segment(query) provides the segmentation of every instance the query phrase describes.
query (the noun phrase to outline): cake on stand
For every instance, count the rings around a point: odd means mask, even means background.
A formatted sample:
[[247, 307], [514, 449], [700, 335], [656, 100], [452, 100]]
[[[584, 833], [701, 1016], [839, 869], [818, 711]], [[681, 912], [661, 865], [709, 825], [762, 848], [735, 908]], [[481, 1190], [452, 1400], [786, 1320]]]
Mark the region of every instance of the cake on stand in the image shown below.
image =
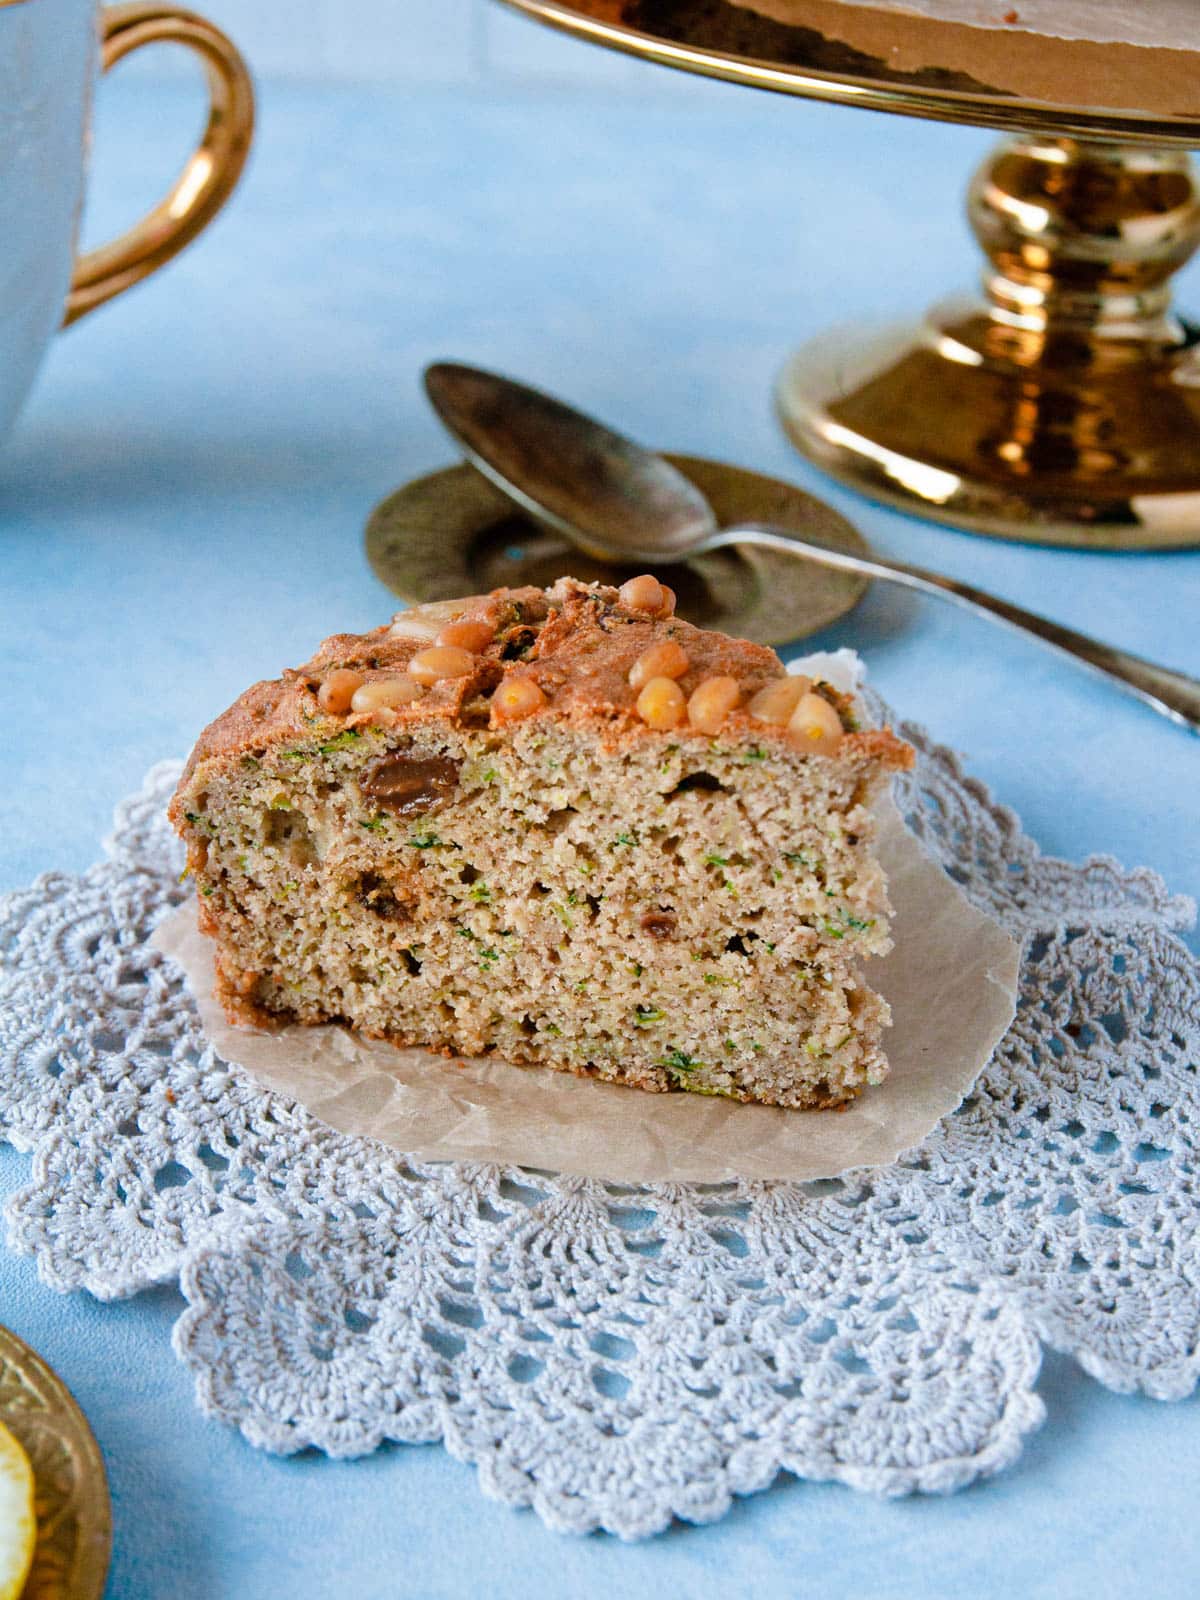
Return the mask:
[[[1007, 134], [970, 182], [967, 214], [986, 257], [981, 295], [943, 300], [918, 321], [872, 333], [833, 329], [794, 354], [780, 377], [776, 399], [782, 424], [802, 452], [835, 476], [875, 497], [979, 533], [1106, 550], [1200, 545], [1200, 333], [1171, 311], [1170, 278], [1200, 244], [1200, 195], [1187, 147], [1200, 143], [1200, 10], [1193, 0], [1149, 0], [1124, 19], [1111, 0], [1033, 0], [984, 8], [993, 26], [962, 21], [983, 1], [806, 0], [504, 0], [511, 7], [579, 37], [663, 64], [749, 86], [872, 109], [1002, 129]], [[1060, 29], [1051, 18], [1079, 13], [1083, 22]]]

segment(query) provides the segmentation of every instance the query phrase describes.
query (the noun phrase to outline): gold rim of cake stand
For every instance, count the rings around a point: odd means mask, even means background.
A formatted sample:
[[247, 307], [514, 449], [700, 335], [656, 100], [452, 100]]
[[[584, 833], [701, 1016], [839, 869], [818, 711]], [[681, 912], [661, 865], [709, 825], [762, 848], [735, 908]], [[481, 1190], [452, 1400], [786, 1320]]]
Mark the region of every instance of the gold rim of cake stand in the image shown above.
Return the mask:
[[81, 1409], [60, 1377], [30, 1346], [8, 1329], [0, 1325], [0, 1418], [27, 1452], [34, 1470], [37, 1540], [33, 1562], [23, 1593], [31, 1600], [101, 1600], [110, 1561], [112, 1533], [110, 1501], [102, 1454]]
[[505, 5], [553, 28], [598, 45], [682, 71], [776, 93], [909, 116], [1001, 130], [1038, 130], [1065, 136], [1178, 148], [1200, 146], [1200, 114], [1159, 115], [1106, 107], [1070, 106], [1027, 98], [998, 89], [973, 91], [913, 83], [894, 73], [881, 60], [879, 77], [867, 77], [790, 63], [737, 55], [650, 33], [621, 22], [615, 22], [559, 0], [501, 0]]

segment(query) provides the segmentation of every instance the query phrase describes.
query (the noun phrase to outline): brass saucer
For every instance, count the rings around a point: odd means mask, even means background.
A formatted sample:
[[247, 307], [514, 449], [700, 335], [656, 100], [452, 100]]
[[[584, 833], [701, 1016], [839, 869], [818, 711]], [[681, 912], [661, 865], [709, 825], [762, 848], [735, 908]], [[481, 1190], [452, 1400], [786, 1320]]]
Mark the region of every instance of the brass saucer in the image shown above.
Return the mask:
[[104, 1588], [111, 1552], [111, 1511], [102, 1455], [81, 1410], [59, 1377], [25, 1342], [0, 1326], [0, 1419], [19, 1440], [34, 1468], [38, 1538], [32, 1567], [23, 1592], [24, 1600], [99, 1600]]
[[[473, 468], [464, 463], [411, 481], [379, 503], [368, 521], [365, 538], [368, 558], [375, 573], [391, 591], [412, 603], [449, 598], [503, 586], [548, 585], [560, 576], [618, 584], [641, 569], [612, 567], [587, 557], [558, 536], [536, 526]], [[767, 644], [786, 644], [830, 625], [857, 604], [868, 582], [790, 556], [749, 548], [714, 552], [682, 563], [658, 566], [655, 573], [677, 591], [679, 613], [692, 623]], [[670, 453], [666, 457], [704, 492], [721, 523], [761, 521], [820, 535], [858, 553], [869, 554], [866, 543], [851, 524], [828, 505], [790, 484], [724, 464]]]

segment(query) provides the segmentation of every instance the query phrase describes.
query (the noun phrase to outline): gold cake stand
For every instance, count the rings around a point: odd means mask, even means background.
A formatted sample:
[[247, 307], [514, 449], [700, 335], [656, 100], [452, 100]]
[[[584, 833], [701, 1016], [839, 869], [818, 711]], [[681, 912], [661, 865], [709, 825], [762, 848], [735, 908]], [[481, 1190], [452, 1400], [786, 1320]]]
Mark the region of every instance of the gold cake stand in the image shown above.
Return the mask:
[[[990, 82], [976, 59], [985, 31], [826, 0], [811, 0], [811, 27], [771, 20], [771, 0], [612, 0], [505, 0], [511, 7], [583, 39], [690, 72], [802, 97], [1008, 131], [969, 185], [967, 215], [987, 258], [980, 295], [940, 301], [921, 320], [876, 331], [833, 330], [801, 349], [785, 366], [775, 395], [782, 424], [801, 451], [829, 472], [877, 499], [975, 531], [1012, 539], [1104, 549], [1162, 549], [1200, 544], [1200, 335], [1171, 311], [1170, 278], [1200, 244], [1200, 193], [1186, 148], [1200, 144], [1200, 17], [1195, 51], [1155, 50], [993, 32], [998, 81]], [[906, 67], [886, 45], [888, 16], [906, 39]], [[1075, 103], [1063, 83], [1094, 96], [1100, 104]], [[858, 43], [847, 39], [844, 20], [862, 22]]]

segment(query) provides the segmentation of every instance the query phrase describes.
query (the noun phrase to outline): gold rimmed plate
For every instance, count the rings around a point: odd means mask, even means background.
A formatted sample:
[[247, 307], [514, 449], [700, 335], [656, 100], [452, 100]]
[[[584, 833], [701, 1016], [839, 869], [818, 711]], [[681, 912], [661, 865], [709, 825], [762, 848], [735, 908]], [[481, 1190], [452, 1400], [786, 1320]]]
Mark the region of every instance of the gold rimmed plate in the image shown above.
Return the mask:
[[972, 26], [956, 19], [835, 0], [813, 0], [787, 6], [761, 0], [506, 0], [511, 8], [583, 40], [684, 71], [770, 91], [865, 108], [1003, 130], [1039, 129], [1056, 134], [1183, 147], [1200, 143], [1200, 94], [1196, 80], [1197, 49], [1041, 33], [1023, 24], [1017, 7], [1003, 29]]
[[0, 1326], [0, 1418], [26, 1451], [34, 1470], [37, 1541], [33, 1562], [23, 1593], [30, 1600], [100, 1600], [105, 1584], [111, 1553], [111, 1509], [102, 1455], [83, 1413], [61, 1379], [34, 1350], [10, 1330]]
[[[610, 566], [586, 556], [558, 536], [535, 525], [472, 467], [464, 464], [414, 479], [380, 502], [369, 519], [365, 535], [368, 558], [377, 576], [398, 596], [415, 603], [528, 584], [546, 586], [565, 574], [590, 582], [620, 583], [640, 569]], [[767, 644], [785, 644], [825, 628], [847, 613], [865, 593], [867, 581], [785, 555], [749, 547], [713, 552], [682, 563], [656, 566], [655, 573], [677, 591], [679, 613], [692, 623]], [[829, 539], [854, 553], [869, 554], [867, 544], [851, 523], [825, 503], [793, 485], [727, 464], [669, 453], [666, 458], [702, 490], [723, 525], [757, 521]]]

